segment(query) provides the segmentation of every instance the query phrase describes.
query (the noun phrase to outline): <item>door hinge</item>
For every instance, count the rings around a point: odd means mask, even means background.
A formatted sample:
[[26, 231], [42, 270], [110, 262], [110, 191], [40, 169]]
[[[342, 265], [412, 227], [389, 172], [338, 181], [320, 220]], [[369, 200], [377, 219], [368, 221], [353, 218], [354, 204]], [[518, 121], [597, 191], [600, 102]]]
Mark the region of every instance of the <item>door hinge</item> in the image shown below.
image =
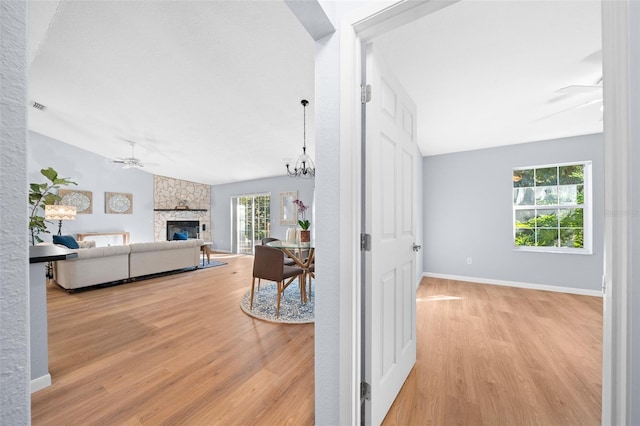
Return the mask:
[[361, 251], [371, 251], [371, 235], [369, 234], [360, 234], [360, 245]]
[[361, 85], [361, 103], [364, 104], [370, 101], [371, 101], [371, 86], [372, 85], [369, 84], [365, 85]]
[[366, 400], [370, 401], [371, 399], [371, 388], [370, 384], [364, 381], [360, 383], [360, 397], [361, 401]]

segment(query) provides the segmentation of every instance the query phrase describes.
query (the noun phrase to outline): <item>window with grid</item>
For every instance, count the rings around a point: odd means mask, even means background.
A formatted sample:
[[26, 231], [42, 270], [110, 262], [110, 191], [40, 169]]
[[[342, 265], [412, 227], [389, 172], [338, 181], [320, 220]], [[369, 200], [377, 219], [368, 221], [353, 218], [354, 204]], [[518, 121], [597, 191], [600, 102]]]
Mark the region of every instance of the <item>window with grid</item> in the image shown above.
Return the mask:
[[591, 253], [591, 183], [590, 178], [591, 162], [576, 163], [517, 168], [513, 170], [513, 207], [514, 247], [521, 250], [584, 253]]

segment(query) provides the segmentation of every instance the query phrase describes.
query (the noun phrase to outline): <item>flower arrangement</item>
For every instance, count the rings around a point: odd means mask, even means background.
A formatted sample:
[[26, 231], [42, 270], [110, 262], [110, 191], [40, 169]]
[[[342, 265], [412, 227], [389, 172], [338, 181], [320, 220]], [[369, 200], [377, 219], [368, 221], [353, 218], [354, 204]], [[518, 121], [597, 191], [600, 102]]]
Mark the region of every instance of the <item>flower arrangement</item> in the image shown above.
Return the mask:
[[308, 208], [301, 200], [296, 200], [293, 202], [297, 205], [298, 215], [302, 217], [303, 218], [298, 220], [298, 223], [302, 229], [303, 230], [308, 230], [310, 226], [310, 221], [305, 219], [305, 213]]

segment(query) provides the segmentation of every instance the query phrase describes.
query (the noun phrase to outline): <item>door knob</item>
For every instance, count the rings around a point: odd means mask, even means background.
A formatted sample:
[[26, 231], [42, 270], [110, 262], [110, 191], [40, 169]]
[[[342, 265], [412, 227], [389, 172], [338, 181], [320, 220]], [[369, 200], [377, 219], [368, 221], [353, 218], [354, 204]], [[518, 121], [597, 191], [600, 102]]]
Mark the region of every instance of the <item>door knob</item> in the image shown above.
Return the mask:
[[413, 251], [416, 252], [420, 251], [421, 249], [421, 245], [418, 245], [414, 243], [413, 246]]

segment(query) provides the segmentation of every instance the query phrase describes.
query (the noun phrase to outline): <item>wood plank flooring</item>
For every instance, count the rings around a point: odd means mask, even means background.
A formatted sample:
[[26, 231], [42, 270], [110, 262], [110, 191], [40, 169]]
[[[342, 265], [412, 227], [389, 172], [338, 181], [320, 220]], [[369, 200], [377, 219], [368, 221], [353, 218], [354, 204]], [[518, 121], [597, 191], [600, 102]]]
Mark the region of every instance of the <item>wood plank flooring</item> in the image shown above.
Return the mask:
[[131, 283], [123, 285], [69, 294], [53, 284], [48, 284], [49, 347], [50, 369], [53, 385], [32, 395], [32, 421], [34, 425], [150, 425], [313, 424], [314, 416], [313, 324], [293, 325], [275, 324], [254, 319], [244, 314], [239, 307], [241, 297], [249, 289], [253, 257], [215, 254], [214, 259], [228, 262], [228, 265]]
[[391, 425], [601, 425], [602, 298], [436, 279], [424, 279], [417, 295], [417, 362], [382, 424]]
[[[69, 294], [55, 285], [48, 284], [50, 371], [54, 385], [32, 394], [32, 420], [34, 425], [310, 425], [314, 424], [313, 325], [279, 325], [252, 319], [240, 311], [239, 301], [250, 286], [252, 257], [214, 254], [214, 258], [229, 263], [225, 266], [168, 276], [118, 286]], [[419, 286], [417, 307], [418, 361], [386, 418], [386, 425], [521, 425], [600, 424], [602, 300], [598, 298], [432, 279]]]

